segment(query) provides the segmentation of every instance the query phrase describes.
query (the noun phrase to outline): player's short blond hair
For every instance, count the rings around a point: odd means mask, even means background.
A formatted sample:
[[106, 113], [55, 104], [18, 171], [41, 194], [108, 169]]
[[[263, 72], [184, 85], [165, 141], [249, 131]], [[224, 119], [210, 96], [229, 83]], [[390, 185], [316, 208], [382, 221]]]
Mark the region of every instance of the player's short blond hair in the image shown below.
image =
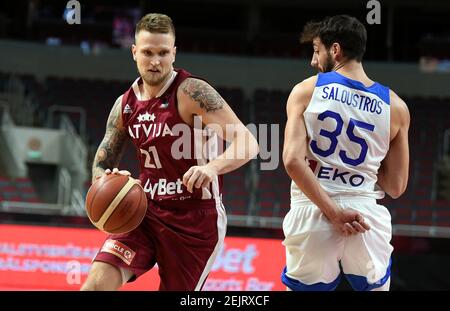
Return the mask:
[[171, 33], [175, 38], [175, 29], [172, 21], [170, 17], [164, 14], [156, 13], [150, 13], [143, 16], [136, 26], [135, 35], [137, 35], [140, 31], [144, 30], [153, 33], [163, 33], [161, 34]]

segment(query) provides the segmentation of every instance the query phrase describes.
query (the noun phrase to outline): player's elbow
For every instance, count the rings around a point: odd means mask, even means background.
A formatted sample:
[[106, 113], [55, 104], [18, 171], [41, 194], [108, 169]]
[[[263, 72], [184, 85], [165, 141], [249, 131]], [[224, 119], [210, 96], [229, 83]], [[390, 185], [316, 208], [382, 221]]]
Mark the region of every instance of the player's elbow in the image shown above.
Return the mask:
[[394, 199], [399, 198], [406, 190], [408, 182], [408, 170], [406, 166], [404, 170], [396, 170], [396, 167], [392, 166], [388, 168], [386, 165], [382, 165], [379, 171], [378, 178], [378, 182], [381, 187], [388, 195]]
[[396, 190], [391, 190], [388, 194], [394, 199], [398, 199], [405, 191], [405, 189], [401, 190], [395, 189]]
[[296, 156], [290, 152], [285, 152], [287, 151], [283, 152], [283, 162], [286, 172], [290, 175], [295, 172], [298, 168], [300, 164], [300, 161], [299, 161], [297, 156]]
[[397, 199], [398, 198], [406, 191], [407, 183], [408, 182], [403, 181], [399, 181], [390, 187], [392, 188], [388, 190], [390, 191], [386, 191], [393, 199]]
[[234, 142], [238, 151], [238, 155], [242, 155], [245, 157], [239, 159], [244, 159], [249, 160], [254, 159], [259, 153], [259, 145], [254, 135], [246, 128], [243, 126], [238, 129], [235, 133], [235, 138]]
[[392, 191], [388, 192], [389, 196], [393, 199], [398, 199], [402, 194], [402, 192], [395, 192]]

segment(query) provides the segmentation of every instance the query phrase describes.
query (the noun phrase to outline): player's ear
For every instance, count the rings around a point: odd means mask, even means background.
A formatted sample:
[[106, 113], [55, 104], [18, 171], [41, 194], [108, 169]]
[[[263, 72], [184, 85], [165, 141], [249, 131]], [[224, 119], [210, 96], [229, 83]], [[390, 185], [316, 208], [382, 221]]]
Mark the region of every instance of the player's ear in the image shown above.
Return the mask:
[[135, 62], [136, 60], [136, 51], [137, 49], [135, 44], [132, 44], [131, 49], [132, 55]]
[[342, 51], [341, 47], [339, 43], [336, 42], [332, 44], [331, 48], [331, 52], [336, 58], [339, 54], [339, 56], [342, 56]]

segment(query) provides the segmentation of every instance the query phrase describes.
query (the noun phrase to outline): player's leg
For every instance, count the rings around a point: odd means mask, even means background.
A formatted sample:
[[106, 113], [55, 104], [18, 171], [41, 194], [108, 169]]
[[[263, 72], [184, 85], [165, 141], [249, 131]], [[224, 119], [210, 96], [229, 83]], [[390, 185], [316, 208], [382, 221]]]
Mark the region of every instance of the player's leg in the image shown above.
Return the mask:
[[[153, 226], [153, 230], [163, 230], [165, 233], [158, 236], [158, 252], [156, 253], [161, 281], [160, 286], [160, 290], [198, 291], [202, 289], [213, 264], [223, 245], [226, 229], [226, 218], [225, 209], [221, 203], [215, 206], [213, 205], [207, 208], [201, 208], [193, 206], [189, 208], [178, 208], [160, 215], [161, 223], [157, 226]], [[170, 228], [165, 224], [171, 224]]]
[[84, 285], [82, 286], [82, 290], [115, 290], [119, 288], [128, 281], [132, 281], [153, 267], [155, 263], [155, 249], [154, 244], [151, 238], [153, 234], [148, 233], [147, 228], [151, 226], [149, 214], [147, 214], [140, 226], [134, 230], [128, 233], [111, 235], [107, 237], [103, 245], [95, 258], [87, 279]]
[[111, 291], [119, 289], [123, 283], [122, 276], [121, 272], [119, 268], [112, 265], [104, 262], [94, 261], [89, 272], [87, 279], [80, 289], [83, 291]]
[[370, 291], [375, 289], [382, 290], [389, 290], [391, 267], [391, 256], [393, 248], [390, 242], [392, 235], [391, 217], [388, 211], [384, 206], [376, 204], [374, 200], [372, 202], [364, 201], [350, 203], [342, 205], [345, 207], [353, 207], [358, 209], [363, 214], [371, 229], [363, 234], [354, 235], [346, 238], [343, 257], [341, 263], [344, 274], [355, 291]]
[[318, 208], [314, 205], [298, 206], [294, 205], [286, 216], [283, 222], [283, 229], [285, 236], [284, 244], [286, 251], [286, 266], [282, 273], [281, 280], [290, 290], [299, 291], [328, 291], [333, 290], [338, 286], [340, 279], [340, 272], [339, 261], [342, 250], [343, 240], [334, 230], [332, 226]]

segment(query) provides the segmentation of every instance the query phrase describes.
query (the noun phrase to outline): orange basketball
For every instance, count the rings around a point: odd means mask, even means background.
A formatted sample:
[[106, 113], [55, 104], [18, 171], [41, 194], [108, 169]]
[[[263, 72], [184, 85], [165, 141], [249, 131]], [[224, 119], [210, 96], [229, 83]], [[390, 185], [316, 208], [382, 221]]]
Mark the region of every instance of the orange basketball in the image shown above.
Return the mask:
[[115, 234], [129, 232], [136, 228], [142, 221], [145, 215], [147, 208], [147, 199], [144, 191], [140, 184], [134, 179], [127, 176], [116, 174], [104, 175], [92, 184], [87, 194], [85, 207], [88, 217], [95, 227], [105, 232]]

